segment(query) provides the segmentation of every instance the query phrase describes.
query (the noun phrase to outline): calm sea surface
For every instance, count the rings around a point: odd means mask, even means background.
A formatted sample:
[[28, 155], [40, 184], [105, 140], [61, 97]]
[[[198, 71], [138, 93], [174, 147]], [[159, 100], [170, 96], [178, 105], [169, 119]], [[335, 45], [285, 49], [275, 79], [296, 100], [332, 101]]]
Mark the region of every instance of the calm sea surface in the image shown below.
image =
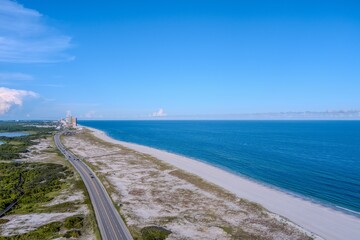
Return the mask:
[[360, 121], [79, 121], [80, 124], [102, 130], [115, 139], [148, 146], [182, 155], [211, 164], [232, 172], [304, 197], [314, 200], [323, 204], [349, 211], [359, 216], [360, 210]]

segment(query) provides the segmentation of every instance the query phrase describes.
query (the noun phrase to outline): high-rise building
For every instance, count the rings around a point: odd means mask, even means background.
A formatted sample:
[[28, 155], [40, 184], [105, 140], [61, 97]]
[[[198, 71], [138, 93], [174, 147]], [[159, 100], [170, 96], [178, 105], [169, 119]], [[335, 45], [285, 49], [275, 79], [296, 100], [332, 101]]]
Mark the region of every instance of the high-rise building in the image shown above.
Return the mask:
[[73, 128], [77, 127], [77, 118], [70, 115], [70, 113], [68, 113], [66, 117], [66, 118], [61, 119], [61, 121], [60, 121], [63, 126], [66, 127], [75, 127]]
[[71, 123], [72, 127], [76, 127], [77, 125], [77, 118], [75, 117], [71, 117]]
[[65, 121], [67, 125], [71, 125], [72, 123], [72, 117], [71, 116], [67, 116], [65, 119]]

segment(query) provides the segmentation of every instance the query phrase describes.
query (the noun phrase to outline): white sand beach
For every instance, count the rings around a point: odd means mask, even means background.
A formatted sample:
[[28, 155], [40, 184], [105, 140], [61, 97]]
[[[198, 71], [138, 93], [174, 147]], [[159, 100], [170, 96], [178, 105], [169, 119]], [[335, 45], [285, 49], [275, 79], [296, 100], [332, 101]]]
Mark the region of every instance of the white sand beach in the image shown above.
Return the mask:
[[286, 218], [300, 226], [307, 231], [313, 233], [321, 238], [333, 240], [331, 239], [360, 239], [360, 218], [308, 201], [286, 193], [260, 184], [243, 177], [228, 172], [213, 166], [192, 159], [149, 147], [116, 140], [110, 137], [100, 130], [85, 127], [93, 131], [95, 136], [105, 141], [121, 145], [135, 151], [150, 155], [156, 158], [183, 170], [198, 176], [227, 190], [235, 194], [240, 197], [260, 204], [270, 211]]

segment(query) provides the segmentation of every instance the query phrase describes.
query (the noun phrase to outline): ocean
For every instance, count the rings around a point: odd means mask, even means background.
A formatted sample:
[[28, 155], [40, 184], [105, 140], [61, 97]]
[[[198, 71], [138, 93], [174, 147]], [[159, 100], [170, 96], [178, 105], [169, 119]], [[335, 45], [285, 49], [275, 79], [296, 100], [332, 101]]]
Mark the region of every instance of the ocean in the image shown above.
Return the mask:
[[204, 162], [275, 188], [355, 215], [360, 216], [360, 121], [79, 121], [79, 124], [101, 130], [105, 132], [114, 139], [148, 146], [181, 155]]

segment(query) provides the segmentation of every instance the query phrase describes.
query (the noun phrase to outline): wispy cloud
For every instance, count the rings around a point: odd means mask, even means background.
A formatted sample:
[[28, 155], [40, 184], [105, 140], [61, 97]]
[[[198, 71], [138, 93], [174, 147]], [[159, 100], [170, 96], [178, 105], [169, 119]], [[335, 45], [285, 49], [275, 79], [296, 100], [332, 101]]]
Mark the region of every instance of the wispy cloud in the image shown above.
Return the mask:
[[0, 115], [2, 115], [9, 111], [12, 106], [16, 105], [20, 106], [22, 105], [25, 98], [30, 97], [36, 97], [39, 95], [31, 91], [22, 90], [12, 89], [1, 87], [0, 88]]
[[161, 107], [160, 109], [156, 111], [151, 114], [152, 117], [163, 117], [167, 116], [167, 115], [163, 109]]
[[33, 76], [26, 74], [18, 72], [0, 72], [0, 81], [2, 80], [11, 81], [13, 80], [18, 81], [26, 81], [35, 79], [33, 77]]
[[103, 115], [102, 114], [98, 114], [96, 111], [92, 110], [88, 112], [83, 115], [79, 116], [82, 118], [89, 119], [99, 119], [103, 118]]
[[43, 16], [35, 10], [26, 8], [18, 3], [10, 0], [0, 0], [0, 62], [21, 63], [30, 63], [53, 62], [68, 61], [75, 58], [63, 52], [70, 47], [71, 38], [60, 33], [46, 24]]

